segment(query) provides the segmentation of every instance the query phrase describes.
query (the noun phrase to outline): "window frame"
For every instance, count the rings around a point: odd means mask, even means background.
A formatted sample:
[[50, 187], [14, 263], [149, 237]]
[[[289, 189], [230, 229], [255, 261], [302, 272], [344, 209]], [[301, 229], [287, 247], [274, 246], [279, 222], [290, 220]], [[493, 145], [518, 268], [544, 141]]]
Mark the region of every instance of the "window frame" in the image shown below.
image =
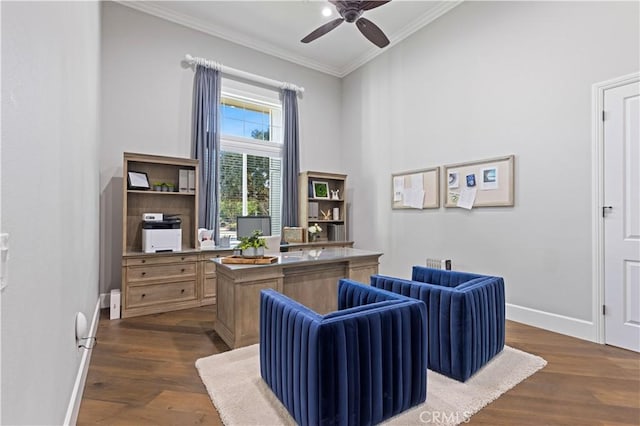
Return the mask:
[[[275, 219], [272, 211], [268, 212], [272, 217], [272, 233], [274, 224], [282, 223], [282, 178], [281, 169], [284, 158], [282, 97], [278, 91], [231, 80], [223, 79], [222, 84], [220, 104], [227, 98], [269, 109], [269, 141], [228, 134], [224, 134], [220, 129], [220, 153], [229, 152], [276, 159], [280, 161], [280, 182], [276, 183], [279, 188], [278, 205], [277, 210], [280, 217]], [[247, 189], [243, 183], [243, 198], [245, 198]], [[274, 188], [274, 182], [270, 182], [270, 187]], [[245, 208], [243, 199], [243, 212]], [[220, 220], [220, 212], [217, 219]]]

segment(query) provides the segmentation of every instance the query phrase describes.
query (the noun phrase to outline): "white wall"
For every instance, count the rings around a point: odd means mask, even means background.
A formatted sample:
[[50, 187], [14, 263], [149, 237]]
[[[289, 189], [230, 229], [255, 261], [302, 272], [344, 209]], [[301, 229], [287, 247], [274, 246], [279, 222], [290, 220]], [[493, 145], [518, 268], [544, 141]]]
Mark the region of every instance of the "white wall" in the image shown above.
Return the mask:
[[[106, 292], [112, 288], [119, 288], [122, 247], [122, 155], [124, 151], [188, 157], [191, 153], [191, 114], [194, 71], [180, 64], [186, 53], [212, 59], [228, 66], [305, 87], [305, 91], [299, 102], [301, 170], [313, 169], [342, 172], [345, 166], [337, 154], [340, 150], [341, 104], [341, 81], [337, 78], [320, 73], [229, 42], [140, 12], [118, 4], [104, 2], [103, 6], [102, 57], [102, 117], [103, 141], [100, 152], [101, 230], [101, 291]], [[210, 7], [221, 7], [212, 2]]]
[[[381, 273], [409, 277], [411, 264], [424, 264], [426, 257], [451, 258], [455, 269], [505, 276], [510, 316], [582, 337], [593, 338], [591, 287], [591, 84], [639, 70], [638, 2], [466, 2], [347, 77], [343, 81], [344, 123], [342, 137], [345, 142], [343, 151], [353, 197], [351, 228], [358, 246], [383, 250]], [[516, 206], [512, 208], [446, 209], [419, 211], [390, 210], [391, 173], [515, 153]]]
[[98, 298], [98, 151], [99, 5], [94, 2], [35, 3], [27, 2], [2, 2], [2, 224], [2, 231], [10, 233], [9, 285], [2, 294], [1, 307], [2, 355], [2, 424], [11, 425], [62, 424], [83, 352], [76, 347], [74, 323], [76, 312], [83, 312], [89, 320], [93, 316]]

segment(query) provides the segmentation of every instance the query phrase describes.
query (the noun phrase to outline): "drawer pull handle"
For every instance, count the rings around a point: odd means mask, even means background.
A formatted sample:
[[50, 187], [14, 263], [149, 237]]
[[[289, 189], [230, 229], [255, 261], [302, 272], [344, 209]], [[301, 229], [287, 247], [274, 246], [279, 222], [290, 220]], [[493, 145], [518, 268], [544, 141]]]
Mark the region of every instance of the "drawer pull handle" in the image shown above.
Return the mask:
[[185, 272], [185, 269], [183, 268], [182, 267], [181, 272]]
[[144, 259], [140, 262], [142, 263], [146, 263], [146, 260]]
[[143, 298], [147, 295], [144, 293], [140, 296]]
[[186, 257], [181, 257], [181, 261], [182, 259], [184, 262], [185, 258]]
[[146, 275], [146, 272], [142, 272], [141, 274], [142, 276]]
[[181, 289], [181, 293], [184, 293], [186, 291], [183, 289]]

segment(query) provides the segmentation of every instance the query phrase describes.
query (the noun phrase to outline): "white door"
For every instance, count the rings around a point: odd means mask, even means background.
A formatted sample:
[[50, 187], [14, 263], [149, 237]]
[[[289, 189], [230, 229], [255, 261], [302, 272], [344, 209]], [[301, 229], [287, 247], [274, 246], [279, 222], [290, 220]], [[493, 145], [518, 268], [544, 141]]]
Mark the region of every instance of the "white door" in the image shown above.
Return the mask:
[[604, 224], [604, 247], [605, 325], [605, 343], [640, 352], [640, 142], [640, 82], [629, 84], [604, 91], [604, 204], [603, 208]]

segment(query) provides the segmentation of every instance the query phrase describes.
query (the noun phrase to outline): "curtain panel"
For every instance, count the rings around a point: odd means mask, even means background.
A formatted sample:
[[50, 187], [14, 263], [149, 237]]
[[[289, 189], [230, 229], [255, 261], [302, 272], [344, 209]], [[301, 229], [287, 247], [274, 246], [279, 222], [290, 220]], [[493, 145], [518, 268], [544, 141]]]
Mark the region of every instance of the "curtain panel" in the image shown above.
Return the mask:
[[193, 158], [200, 160], [199, 197], [198, 227], [214, 230], [214, 242], [219, 243], [218, 211], [219, 207], [219, 173], [220, 131], [219, 108], [221, 93], [221, 80], [220, 71], [202, 66], [197, 64], [194, 80], [192, 138]]
[[298, 226], [298, 177], [300, 169], [299, 164], [299, 129], [298, 116], [297, 93], [295, 90], [283, 89], [283, 96], [284, 146], [282, 182], [282, 226]]

